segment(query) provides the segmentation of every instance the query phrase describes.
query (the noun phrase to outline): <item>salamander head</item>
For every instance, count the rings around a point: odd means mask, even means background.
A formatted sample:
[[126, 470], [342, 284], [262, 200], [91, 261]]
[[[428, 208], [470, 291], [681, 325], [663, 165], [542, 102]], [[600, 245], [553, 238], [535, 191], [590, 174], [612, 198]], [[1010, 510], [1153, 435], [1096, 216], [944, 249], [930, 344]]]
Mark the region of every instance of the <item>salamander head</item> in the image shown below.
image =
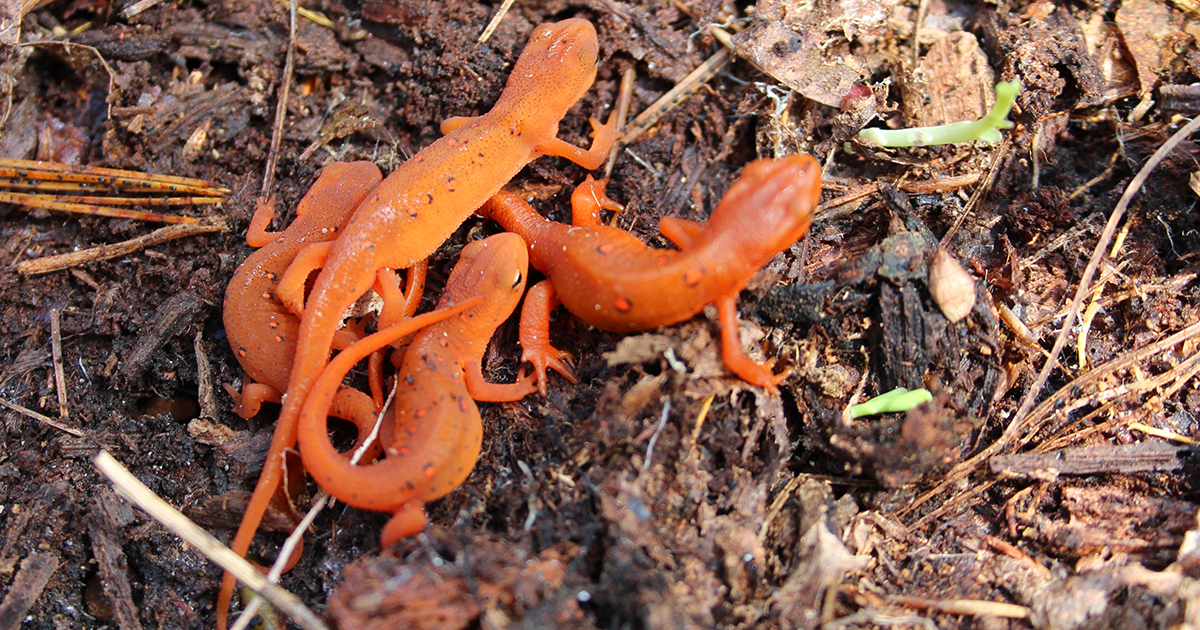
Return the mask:
[[500, 321], [508, 317], [523, 294], [528, 267], [528, 252], [524, 241], [518, 234], [506, 232], [470, 243], [463, 248], [459, 261], [453, 269], [447, 283], [445, 294], [452, 296], [453, 301], [481, 295], [488, 300], [478, 308], [491, 306], [503, 310]]
[[559, 117], [584, 95], [594, 81], [599, 54], [597, 34], [592, 24], [584, 18], [572, 18], [558, 22], [542, 24], [535, 28], [514, 67], [500, 101], [514, 98], [524, 100], [536, 94], [536, 105], [541, 111], [552, 112]]
[[802, 237], [809, 227], [820, 199], [821, 183], [821, 167], [811, 155], [792, 155], [783, 158], [755, 160], [746, 166], [741, 177], [731, 186], [711, 215], [708, 225], [720, 229], [737, 229], [756, 241], [754, 244], [770, 250], [768, 258], [788, 247]]

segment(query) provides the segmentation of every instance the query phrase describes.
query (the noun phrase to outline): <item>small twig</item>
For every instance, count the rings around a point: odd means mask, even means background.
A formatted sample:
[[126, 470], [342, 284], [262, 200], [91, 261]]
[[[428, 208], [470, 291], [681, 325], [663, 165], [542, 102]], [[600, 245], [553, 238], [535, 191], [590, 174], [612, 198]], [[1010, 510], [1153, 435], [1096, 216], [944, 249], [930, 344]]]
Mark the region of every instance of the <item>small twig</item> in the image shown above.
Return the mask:
[[1114, 152], [1110, 159], [1107, 167], [1101, 173], [1077, 188], [1067, 197], [1067, 201], [1072, 201], [1084, 193], [1093, 186], [1111, 176], [1115, 170], [1115, 166], [1121, 155], [1120, 152]]
[[44, 423], [65, 432], [78, 437], [87, 437], [86, 433], [79, 429], [75, 428], [32, 410], [17, 404], [0, 399], [0, 406], [3, 406], [13, 411]]
[[1029, 617], [1031, 610], [1027, 607], [1008, 603], [966, 599], [942, 599], [938, 600], [912, 596], [894, 595], [886, 598], [890, 601], [914, 608], [935, 610], [954, 615], [983, 616], [1017, 619], [1024, 619]]
[[72, 213], [173, 224], [195, 223], [201, 220], [197, 217], [177, 216], [111, 207], [83, 202], [66, 197], [58, 197], [39, 194], [20, 193], [0, 191], [0, 201], [23, 206]]
[[998, 171], [1012, 144], [1012, 137], [1006, 137], [996, 152], [983, 183], [975, 189], [955, 223], [942, 238], [939, 244], [942, 248], [947, 248], [951, 239], [969, 215], [976, 204], [986, 191], [990, 190]]
[[[1076, 349], [1078, 369], [1082, 371], [1088, 369], [1091, 365], [1087, 352], [1087, 339], [1096, 314], [1100, 311], [1100, 305], [1105, 287], [1111, 282], [1112, 276], [1119, 272], [1119, 269], [1110, 273], [1102, 273], [1091, 291], [1091, 296], [1088, 306], [1083, 310], [1076, 337]], [[1132, 221], [1124, 224], [1113, 245], [1108, 255], [1108, 260], [1115, 260], [1122, 249], [1131, 225]], [[1112, 270], [1112, 264], [1106, 263], [1108, 270]]]
[[[163, 192], [177, 194], [203, 196], [218, 196], [230, 193], [229, 189], [205, 180], [108, 168], [81, 166], [46, 161], [0, 158], [0, 178], [22, 180], [36, 188], [40, 186], [40, 182], [78, 184], [77, 189], [95, 189], [112, 187], [129, 192]], [[4, 182], [5, 186], [11, 187], [13, 182]]]
[[327, 626], [293, 594], [271, 583], [251, 565], [211, 535], [151, 491], [109, 454], [102, 449], [93, 460], [95, 467], [110, 480], [123, 496], [145, 511], [208, 558], [260, 595], [289, 617], [304, 630], [328, 630]]
[[60, 319], [61, 309], [51, 308], [50, 316], [52, 357], [59, 410], [61, 419], [65, 420], [69, 419], [69, 413], [63, 363]]
[[760, 543], [765, 541], [766, 533], [785, 505], [792, 497], [797, 488], [808, 478], [802, 474], [789, 480], [782, 490], [777, 494], [768, 509], [761, 523], [757, 537]]
[[715, 398], [715, 394], [710, 394], [704, 401], [699, 412], [698, 412], [694, 427], [691, 434], [690, 445], [688, 453], [684, 460], [690, 459], [696, 450], [699, 436], [711, 406]]
[[127, 19], [135, 16], [161, 3], [164, 0], [138, 0], [130, 4], [120, 11], [121, 16]]
[[[306, 8], [298, 5], [296, 8], [297, 15], [306, 19], [322, 27], [332, 29], [335, 23], [322, 12]], [[284, 6], [289, 6], [289, 0], [276, 0], [277, 3]]]
[[276, 167], [283, 134], [283, 129], [287, 114], [287, 105], [289, 100], [294, 66], [295, 48], [297, 32], [297, 8], [295, 0], [290, 0], [289, 5], [289, 37], [286, 55], [285, 66], [280, 86], [272, 137], [267, 161], [264, 171], [264, 177], [260, 196], [265, 199], [269, 197], [273, 190]]
[[645, 460], [640, 471], [644, 473], [650, 468], [654, 449], [659, 438], [668, 420], [671, 407], [670, 398], [664, 399], [663, 409], [659, 421], [654, 433], [650, 439], [647, 448]]
[[[625, 128], [632, 99], [632, 93], [636, 76], [636, 71], [632, 66], [623, 71], [618, 96], [618, 101], [616, 106], [617, 126], [618, 130]], [[608, 161], [605, 170], [606, 178], [611, 175], [619, 151], [614, 150], [609, 153]]]
[[942, 177], [932, 180], [897, 183], [897, 187], [904, 192], [918, 194], [930, 194], [951, 192], [978, 183], [983, 174], [977, 172], [973, 172], [961, 175]]
[[[944, 193], [958, 190], [979, 182], [982, 177], [982, 173], [969, 173], [964, 175], [940, 178], [932, 180], [909, 182], [898, 182], [894, 185], [900, 190], [907, 193], [922, 194]], [[835, 209], [878, 194], [885, 182], [874, 181], [869, 183], [849, 189], [843, 189], [843, 194], [820, 204], [815, 212], [815, 216], [837, 218], [827, 214]], [[827, 185], [827, 189], [835, 189]]]
[[1126, 425], [1130, 429], [1142, 432], [1148, 435], [1191, 445], [1195, 445], [1200, 444], [1200, 441], [1173, 431], [1158, 428], [1139, 422], [1131, 422]]
[[527, 463], [517, 458], [516, 463], [529, 484], [529, 493], [526, 500], [526, 505], [528, 513], [522, 527], [522, 531], [527, 532], [531, 532], [533, 527], [537, 520], [539, 513], [537, 506], [538, 490], [538, 486], [537, 481], [531, 469]]
[[102, 245], [85, 250], [18, 262], [18, 271], [25, 275], [36, 275], [73, 267], [87, 262], [107, 260], [176, 239], [206, 233], [227, 231], [226, 223], [222, 217], [212, 217], [193, 223], [170, 225], [141, 236], [118, 243]]
[[914, 69], [918, 68], [921, 49], [919, 35], [928, 14], [929, 6], [929, 0], [919, 0], [917, 10], [912, 28], [912, 37], [909, 43], [911, 52], [910, 67]]
[[481, 34], [477, 41], [482, 44], [486, 42], [498, 27], [511, 7], [515, 2], [515, 0], [504, 0], [494, 16]]
[[623, 145], [629, 145], [658, 122], [662, 116], [670, 111], [706, 82], [717, 75], [732, 59], [732, 54], [728, 48], [722, 48], [694, 70], [669, 91], [649, 106], [631, 122], [631, 127], [618, 142]]

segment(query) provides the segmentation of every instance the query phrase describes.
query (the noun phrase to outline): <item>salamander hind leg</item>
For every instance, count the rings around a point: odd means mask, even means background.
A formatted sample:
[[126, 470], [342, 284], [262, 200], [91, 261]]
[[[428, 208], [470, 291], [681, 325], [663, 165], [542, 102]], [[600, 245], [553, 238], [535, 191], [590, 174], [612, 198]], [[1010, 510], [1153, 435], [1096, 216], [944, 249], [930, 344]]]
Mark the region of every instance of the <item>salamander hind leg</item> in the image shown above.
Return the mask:
[[275, 212], [276, 197], [273, 193], [267, 198], [256, 198], [256, 209], [252, 216], [247, 230], [246, 243], [252, 247], [259, 248], [265, 246], [273, 241], [277, 235], [268, 231]]
[[608, 183], [608, 177], [597, 180], [588, 175], [583, 183], [577, 186], [572, 193], [571, 198], [572, 214], [573, 218], [572, 222], [574, 226], [591, 227], [600, 225], [600, 211], [604, 209], [616, 212], [624, 211], [624, 206], [608, 197], [604, 191]]
[[425, 528], [427, 521], [423, 501], [412, 500], [402, 505], [385, 525], [380, 534], [380, 542], [381, 548], [386, 548], [410, 536], [417, 534]]
[[301, 316], [303, 312], [305, 287], [309, 276], [312, 272], [324, 267], [334, 242], [329, 241], [309, 244], [299, 251], [293, 261], [282, 275], [277, 285], [276, 294], [285, 307], [296, 316]]
[[246, 377], [241, 393], [229, 384], [223, 385], [234, 402], [234, 412], [240, 417], [247, 419], [251, 418], [258, 414], [264, 402], [279, 403], [281, 398], [281, 393], [268, 385], [251, 381]]
[[477, 401], [496, 402], [515, 402], [540, 389], [541, 383], [535, 373], [521, 374], [514, 383], [494, 383], [486, 381], [483, 376], [480, 362], [475, 361], [465, 366], [464, 373], [465, 383], [471, 398]]

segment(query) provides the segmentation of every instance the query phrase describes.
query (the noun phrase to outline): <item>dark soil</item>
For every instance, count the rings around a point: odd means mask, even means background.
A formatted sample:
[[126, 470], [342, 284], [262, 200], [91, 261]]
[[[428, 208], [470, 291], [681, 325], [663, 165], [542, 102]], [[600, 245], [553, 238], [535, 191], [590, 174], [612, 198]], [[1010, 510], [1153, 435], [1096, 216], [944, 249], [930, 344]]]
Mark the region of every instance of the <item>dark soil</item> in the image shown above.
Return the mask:
[[[339, 506], [319, 516], [284, 587], [341, 628], [598, 628], [877, 627], [927, 618], [941, 628], [1168, 628], [1182, 623], [1197, 572], [1192, 452], [1163, 446], [1162, 433], [1197, 436], [1198, 307], [1196, 194], [1187, 185], [1200, 152], [1186, 141], [1157, 168], [1131, 205], [1088, 311], [1084, 356], [1073, 334], [1032, 411], [1013, 420], [1046, 359], [1105, 224], [1132, 176], [1197, 106], [1196, 17], [1161, 2], [927, 4], [916, 38], [917, 4], [760, 1], [751, 21], [744, 2], [519, 1], [486, 44], [475, 43], [495, 8], [463, 0], [317, 0], [333, 27], [300, 19], [295, 76], [276, 174], [280, 227], [325, 162], [366, 158], [388, 171], [436, 138], [441, 119], [487, 111], [534, 24], [579, 15], [596, 23], [603, 53], [595, 86], [561, 123], [560, 138], [586, 145], [589, 116], [606, 117], [626, 69], [636, 70], [631, 114], [639, 113], [721, 47], [702, 27], [737, 15], [739, 58], [617, 154], [608, 193], [628, 208], [615, 222], [658, 247], [657, 217], [704, 218], [747, 161], [777, 153], [811, 152], [825, 163], [825, 205], [808, 236], [758, 274], [742, 297], [745, 344], [795, 368], [778, 397], [743, 384], [721, 367], [715, 311], [666, 329], [628, 337], [593, 330], [562, 310], [552, 324], [557, 344], [575, 355], [579, 386], [552, 375], [549, 396], [483, 406], [484, 452], [466, 485], [429, 507], [431, 528], [393, 549], [377, 549], [384, 516]], [[232, 229], [54, 273], [23, 277], [15, 262], [131, 238], [154, 228], [134, 221], [2, 208], [0, 397], [78, 429], [79, 436], [7, 409], [0, 424], [0, 628], [211, 628], [220, 569], [114, 493], [89, 462], [99, 447], [109, 451], [155, 492], [227, 541], [247, 490], [253, 488], [277, 407], [244, 422], [219, 388], [212, 413], [198, 393], [202, 370], [217, 383], [238, 384], [243, 374], [221, 330], [225, 282], [250, 251], [243, 239], [266, 166], [288, 35], [286, 7], [264, 0], [162, 4], [129, 18], [105, 0], [62, 0], [24, 16], [21, 42], [73, 41], [3, 49], [8, 111], [0, 146], [3, 157], [45, 159], [209, 179], [234, 190], [221, 208]], [[1001, 144], [844, 151], [842, 146], [876, 113], [891, 126], [931, 125], [981, 116], [995, 81], [1016, 78], [1026, 85]], [[513, 180], [554, 220], [568, 218], [567, 197], [585, 173], [562, 159], [539, 159]], [[974, 309], [953, 324], [930, 295], [929, 265], [939, 241], [974, 280]], [[896, 387], [928, 388], [935, 399], [907, 413], [849, 419], [846, 406]], [[484, 363], [489, 379], [511, 381], [519, 366], [515, 321], [501, 328]], [[434, 256], [430, 305], [464, 242], [497, 228], [474, 217]], [[60, 418], [51, 353], [51, 310], [60, 312], [69, 416]], [[1047, 460], [990, 458], [1064, 450], [1099, 446], [1068, 471]], [[250, 553], [269, 562], [292, 522], [280, 513]], [[310, 158], [299, 159], [324, 129], [341, 126]], [[962, 600], [1017, 604], [1007, 609], [968, 608]], [[208, 133], [199, 150], [184, 148], [199, 127]]]

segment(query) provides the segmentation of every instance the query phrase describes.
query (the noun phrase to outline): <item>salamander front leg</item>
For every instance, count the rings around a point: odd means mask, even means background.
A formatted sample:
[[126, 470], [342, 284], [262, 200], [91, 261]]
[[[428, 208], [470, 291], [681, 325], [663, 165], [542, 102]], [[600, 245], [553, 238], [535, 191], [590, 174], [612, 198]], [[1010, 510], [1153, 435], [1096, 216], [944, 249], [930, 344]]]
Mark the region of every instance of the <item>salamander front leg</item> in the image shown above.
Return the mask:
[[593, 128], [593, 141], [591, 147], [585, 150], [558, 138], [550, 138], [537, 146], [536, 150], [543, 155], [566, 158], [588, 170], [596, 170], [602, 165], [620, 136], [615, 113], [609, 116], [608, 122], [602, 125], [596, 118], [590, 118], [589, 122]]
[[482, 117], [477, 116], [473, 117], [458, 116], [454, 116], [444, 120], [440, 126], [440, 132], [444, 135], [448, 134], [456, 129], [472, 122]]
[[678, 217], [661, 217], [658, 226], [661, 234], [672, 242], [681, 250], [688, 250], [703, 231], [706, 223], [701, 221], [695, 221]]
[[717, 300], [721, 333], [723, 361], [728, 369], [748, 383], [762, 387], [772, 394], [778, 393], [777, 385], [788, 377], [791, 372], [790, 368], [778, 374], [771, 373], [772, 360], [759, 365], [743, 353], [739, 337], [736, 298], [735, 294]]
[[550, 280], [543, 280], [528, 290], [521, 313], [519, 338], [523, 351], [522, 360], [530, 362], [534, 368], [538, 390], [544, 397], [547, 393], [547, 367], [556, 371], [573, 384], [578, 382], [571, 367], [565, 362], [573, 357], [570, 353], [558, 349], [551, 345], [549, 338], [549, 323], [550, 313], [561, 303]]

